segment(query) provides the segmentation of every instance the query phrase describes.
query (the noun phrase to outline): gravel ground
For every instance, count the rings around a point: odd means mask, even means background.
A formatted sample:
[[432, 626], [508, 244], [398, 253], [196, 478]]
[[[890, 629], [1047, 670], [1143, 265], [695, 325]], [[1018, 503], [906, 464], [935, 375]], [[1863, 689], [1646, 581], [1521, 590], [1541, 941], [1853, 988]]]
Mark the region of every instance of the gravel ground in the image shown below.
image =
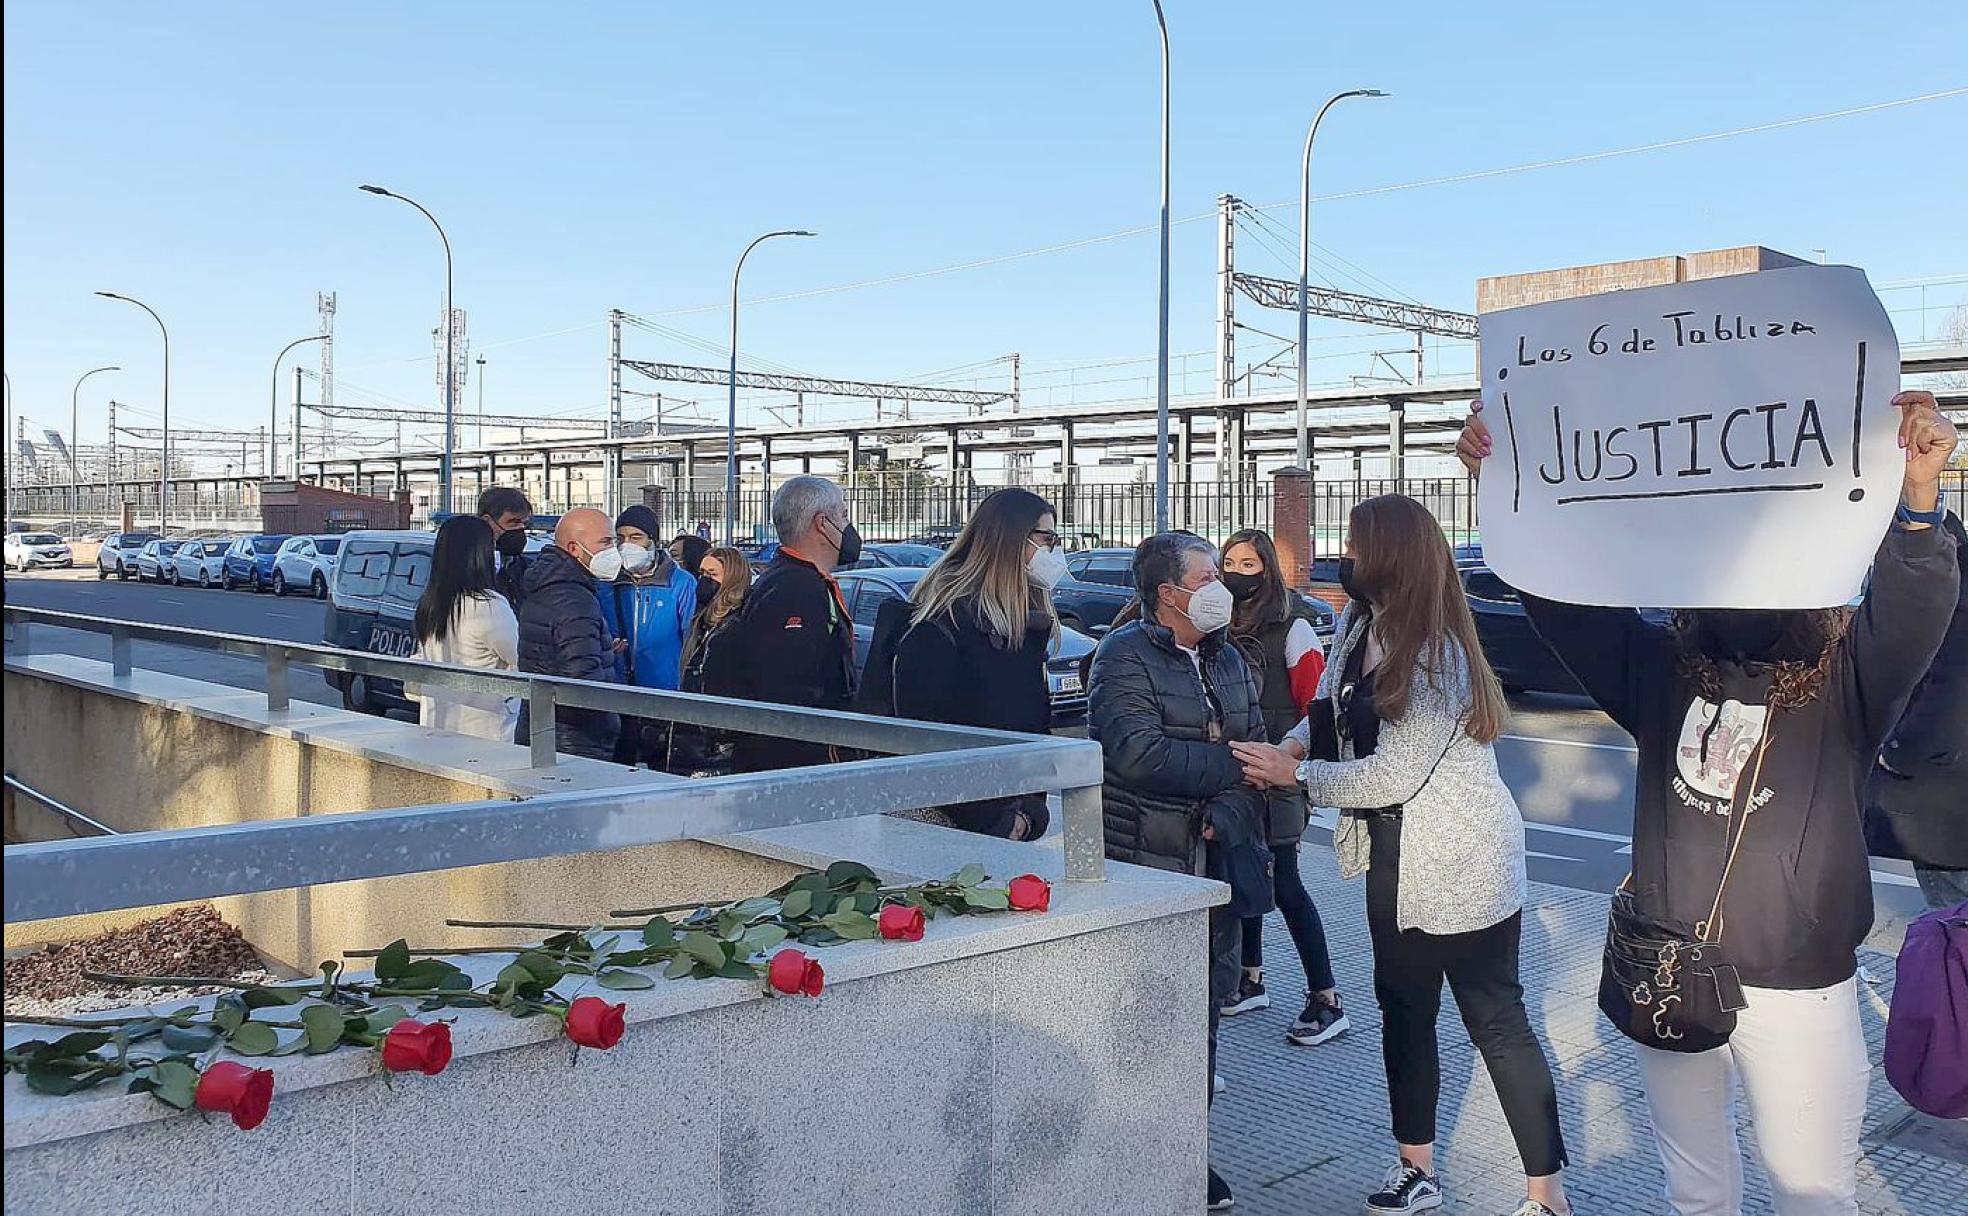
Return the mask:
[[211, 976], [252, 981], [273, 980], [249, 943], [210, 906], [187, 907], [95, 938], [53, 946], [8, 958], [4, 962], [4, 1010], [9, 1015], [61, 1016], [147, 1004], [221, 991], [214, 988], [144, 988], [94, 983], [83, 978], [84, 970], [137, 975], [172, 976]]

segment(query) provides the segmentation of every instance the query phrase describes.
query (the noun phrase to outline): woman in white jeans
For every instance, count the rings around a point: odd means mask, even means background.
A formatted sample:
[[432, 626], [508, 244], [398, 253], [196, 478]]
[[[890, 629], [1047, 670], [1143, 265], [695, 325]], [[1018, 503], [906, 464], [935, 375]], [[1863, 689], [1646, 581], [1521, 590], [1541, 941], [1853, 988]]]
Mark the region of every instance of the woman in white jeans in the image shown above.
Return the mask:
[[[509, 670], [517, 668], [518, 624], [509, 602], [492, 588], [494, 579], [494, 542], [490, 525], [480, 516], [453, 516], [437, 530], [428, 582], [415, 611], [414, 628], [418, 643], [416, 658], [461, 667]], [[519, 700], [496, 692], [464, 692], [429, 684], [416, 690], [420, 725], [501, 742], [514, 742]]]
[[[1870, 876], [1862, 832], [1862, 789], [1881, 743], [1945, 635], [1959, 587], [1953, 539], [1935, 524], [1939, 476], [1958, 440], [1929, 393], [1895, 396], [1906, 463], [1899, 515], [1879, 547], [1866, 597], [1857, 611], [1705, 610], [1679, 613], [1672, 627], [1651, 625], [1632, 610], [1586, 607], [1522, 596], [1534, 625], [1599, 704], [1638, 744], [1631, 892], [1637, 912], [1718, 943], [1740, 978], [1744, 1004], [1725, 1044], [1694, 1054], [1637, 1047], [1670, 1201], [1679, 1216], [1733, 1216], [1742, 1209], [1743, 1177], [1733, 1111], [1734, 1085], [1740, 1080], [1779, 1216], [1856, 1213], [1856, 1157], [1870, 1071], [1855, 993], [1856, 949], [1873, 920]], [[1476, 405], [1457, 447], [1464, 464], [1476, 473], [1493, 442]]]

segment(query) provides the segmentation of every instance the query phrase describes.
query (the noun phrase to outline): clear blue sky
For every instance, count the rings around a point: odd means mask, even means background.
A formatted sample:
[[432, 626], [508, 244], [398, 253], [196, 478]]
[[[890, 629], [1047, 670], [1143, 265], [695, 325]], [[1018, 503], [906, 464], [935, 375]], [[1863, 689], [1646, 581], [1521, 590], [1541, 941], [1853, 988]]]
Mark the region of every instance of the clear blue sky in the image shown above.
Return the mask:
[[[81, 433], [99, 443], [107, 397], [156, 408], [159, 345], [147, 317], [89, 293], [103, 287], [146, 299], [173, 327], [174, 413], [187, 424], [254, 426], [264, 421], [273, 353], [315, 327], [315, 291], [339, 292], [337, 364], [345, 385], [435, 407], [432, 346], [443, 272], [435, 235], [412, 209], [356, 192], [370, 180], [418, 198], [444, 220], [457, 252], [457, 298], [489, 363], [487, 409], [560, 410], [604, 401], [606, 309], [656, 316], [722, 301], [735, 254], [759, 230], [811, 226], [821, 239], [767, 246], [746, 269], [747, 297], [797, 292], [920, 271], [1153, 224], [1157, 211], [1157, 45], [1149, 0], [995, 4], [513, 4], [171, 5], [26, 1], [5, 6], [5, 360], [20, 411], [64, 429], [73, 377], [100, 362], [127, 369], [89, 383]], [[1205, 215], [1225, 190], [1263, 204], [1293, 199], [1303, 125], [1328, 91], [1365, 84], [1395, 95], [1337, 110], [1319, 139], [1318, 190], [1352, 191], [1703, 134], [1968, 86], [1968, 7], [1955, 0], [1900, 2], [1868, 14], [1843, 3], [1370, 5], [1170, 0], [1175, 63], [1174, 215]], [[1478, 275], [1754, 242], [1865, 266], [1877, 282], [1968, 272], [1968, 93], [1919, 105], [1594, 163], [1332, 201], [1314, 210], [1317, 241], [1423, 302], [1467, 310]], [[1156, 243], [1144, 234], [973, 270], [747, 308], [743, 349], [814, 373], [896, 379], [1019, 350], [1032, 368], [1153, 352]], [[1174, 350], [1210, 346], [1214, 222], [1175, 228]], [[718, 355], [632, 332], [629, 354], [716, 364]], [[726, 315], [720, 307], [662, 320], [721, 346]], [[1286, 267], [1247, 243], [1244, 266], [1284, 274]], [[1245, 319], [1282, 331], [1290, 317], [1251, 310]], [[1968, 299], [1958, 283], [1930, 293], [1930, 305]], [[1364, 356], [1327, 374], [1366, 372]]]

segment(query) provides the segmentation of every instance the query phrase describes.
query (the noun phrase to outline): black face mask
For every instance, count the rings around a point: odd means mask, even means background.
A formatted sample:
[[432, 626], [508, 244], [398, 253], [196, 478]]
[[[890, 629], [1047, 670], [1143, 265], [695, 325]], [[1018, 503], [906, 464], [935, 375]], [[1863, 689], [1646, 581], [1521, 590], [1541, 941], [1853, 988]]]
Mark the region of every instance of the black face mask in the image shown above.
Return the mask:
[[1815, 662], [1824, 647], [1810, 613], [1790, 611], [1714, 609], [1694, 612], [1696, 642], [1700, 652], [1709, 658], [1771, 663], [1782, 662]]
[[849, 566], [858, 561], [861, 554], [862, 542], [857, 528], [851, 522], [840, 529], [838, 535], [838, 556], [835, 568]]
[[1350, 599], [1363, 604], [1369, 602], [1369, 598], [1355, 579], [1355, 559], [1351, 557], [1341, 557], [1338, 561], [1338, 581]]
[[1224, 572], [1220, 578], [1237, 601], [1247, 601], [1258, 595], [1264, 586], [1264, 577], [1260, 574], [1253, 574], [1233, 572]]
[[524, 554], [527, 542], [527, 535], [523, 530], [515, 529], [501, 533], [496, 539], [495, 548], [502, 558], [513, 558]]

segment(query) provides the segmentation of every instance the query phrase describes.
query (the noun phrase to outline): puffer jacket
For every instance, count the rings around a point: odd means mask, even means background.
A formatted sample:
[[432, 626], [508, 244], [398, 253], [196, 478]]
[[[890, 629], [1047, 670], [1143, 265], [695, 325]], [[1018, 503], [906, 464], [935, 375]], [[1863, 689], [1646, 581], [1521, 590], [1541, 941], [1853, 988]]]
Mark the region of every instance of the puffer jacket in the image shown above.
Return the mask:
[[697, 579], [663, 553], [648, 576], [637, 578], [626, 574], [598, 589], [604, 624], [612, 636], [631, 643], [617, 658], [616, 680], [641, 687], [664, 689], [679, 688], [682, 648], [697, 609]]
[[[1228, 835], [1235, 815], [1262, 846], [1267, 805], [1263, 795], [1244, 783], [1244, 772], [1228, 746], [1231, 740], [1264, 741], [1268, 738], [1255, 683], [1241, 655], [1218, 634], [1204, 639], [1199, 649], [1202, 670], [1177, 646], [1170, 630], [1156, 623], [1137, 620], [1109, 633], [1099, 644], [1091, 669], [1088, 737], [1101, 743], [1104, 754], [1103, 810], [1107, 855], [1116, 860], [1193, 874], [1207, 873], [1201, 833], [1204, 824], [1221, 822], [1218, 835]], [[1222, 738], [1214, 742], [1207, 737], [1212, 695], [1221, 708]]]
[[[597, 596], [597, 581], [577, 559], [555, 545], [529, 557], [524, 574], [524, 595], [518, 614], [520, 671], [577, 679], [613, 682], [617, 661]], [[612, 734], [616, 724], [614, 714], [572, 707], [560, 707], [556, 716], [563, 726], [575, 726], [592, 735]]]

